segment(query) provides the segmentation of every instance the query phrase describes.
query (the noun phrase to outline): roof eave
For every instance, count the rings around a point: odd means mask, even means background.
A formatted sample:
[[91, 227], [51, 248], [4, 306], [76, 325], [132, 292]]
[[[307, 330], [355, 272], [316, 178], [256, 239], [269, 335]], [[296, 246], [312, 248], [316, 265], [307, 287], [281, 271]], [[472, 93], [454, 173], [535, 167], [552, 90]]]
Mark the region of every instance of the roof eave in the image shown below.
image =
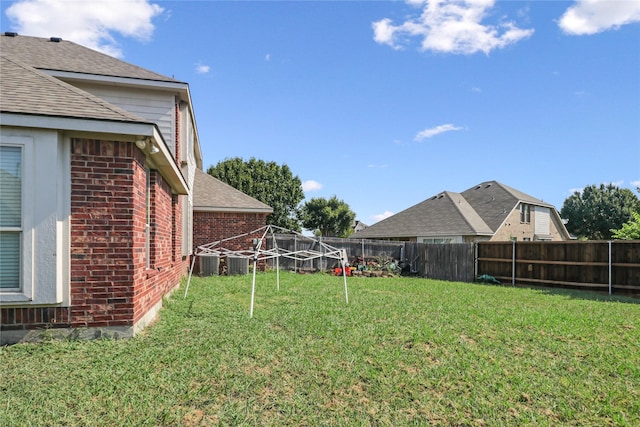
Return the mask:
[[273, 209], [268, 208], [249, 208], [227, 207], [222, 207], [200, 206], [194, 206], [193, 209], [194, 211], [203, 212], [221, 212], [244, 213], [260, 213], [269, 214], [273, 213]]
[[64, 81], [71, 80], [77, 82], [96, 83], [120, 86], [143, 88], [147, 88], [155, 90], [161, 89], [162, 90], [181, 91], [186, 90], [188, 84], [184, 82], [164, 80], [158, 80], [130, 77], [110, 76], [106, 75], [67, 71], [37, 68], [40, 71], [50, 76], [58, 78]]
[[5, 111], [0, 113], [0, 122], [3, 126], [7, 126], [50, 129], [54, 130], [67, 131], [88, 132], [100, 134], [115, 134], [136, 135], [151, 136], [154, 125], [148, 122], [122, 121], [104, 119], [41, 115]]
[[0, 112], [0, 123], [5, 126], [46, 129], [69, 133], [87, 133], [83, 137], [90, 136], [97, 139], [113, 139], [116, 134], [118, 139], [134, 142], [139, 136], [153, 138], [160, 152], [149, 157], [150, 161], [161, 173], [171, 187], [174, 193], [184, 195], [189, 194], [189, 188], [187, 183], [155, 124], [146, 122], [104, 120], [72, 117], [50, 116]]

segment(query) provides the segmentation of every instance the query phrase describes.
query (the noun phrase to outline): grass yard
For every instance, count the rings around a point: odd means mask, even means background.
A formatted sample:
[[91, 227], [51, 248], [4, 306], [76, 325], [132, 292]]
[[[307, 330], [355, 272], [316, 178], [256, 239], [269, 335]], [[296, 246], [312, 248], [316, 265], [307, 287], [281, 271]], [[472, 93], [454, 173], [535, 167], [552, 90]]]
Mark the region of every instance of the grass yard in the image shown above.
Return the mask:
[[0, 349], [0, 426], [393, 426], [416, 425], [467, 426], [531, 425], [640, 426], [640, 301], [567, 291], [554, 291], [443, 282], [414, 278], [349, 278], [349, 305], [345, 304], [342, 277], [281, 273], [278, 293], [275, 273], [258, 274], [254, 318], [249, 320], [251, 276], [193, 278], [186, 301], [183, 297], [184, 287], [165, 302], [159, 321], [131, 340], [53, 341], [40, 344], [22, 344]]

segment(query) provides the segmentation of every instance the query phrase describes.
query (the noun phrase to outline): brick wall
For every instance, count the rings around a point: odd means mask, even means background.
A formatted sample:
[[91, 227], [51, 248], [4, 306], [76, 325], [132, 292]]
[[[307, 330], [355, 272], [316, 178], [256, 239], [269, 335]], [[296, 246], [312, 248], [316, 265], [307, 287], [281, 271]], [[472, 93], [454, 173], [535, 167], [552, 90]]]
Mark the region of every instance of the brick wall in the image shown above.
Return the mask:
[[[524, 223], [520, 221], [520, 210], [515, 208], [505, 220], [502, 226], [491, 239], [491, 241], [509, 241], [512, 237], [517, 239], [517, 241], [523, 241], [526, 237], [533, 242], [535, 234], [535, 223], [536, 219], [534, 207], [535, 206], [531, 205], [530, 218], [530, 223]], [[551, 214], [550, 229], [550, 234], [553, 241], [561, 241], [565, 239], [561, 230], [562, 224], [560, 224], [555, 215]]]
[[[195, 211], [193, 217], [194, 237], [194, 248], [208, 243], [241, 235], [257, 230], [265, 226], [267, 214], [263, 213], [219, 212], [213, 212]], [[252, 239], [262, 237], [262, 230], [261, 232], [224, 242], [224, 247], [233, 250], [246, 250], [252, 248]], [[196, 262], [195, 271], [199, 272], [199, 264], [197, 259]]]
[[133, 286], [135, 273], [145, 264], [145, 207], [146, 175], [143, 155], [133, 144], [125, 142], [89, 140], [72, 140], [71, 179], [71, 297], [70, 322], [72, 327], [133, 326], [133, 303], [134, 291]]
[[150, 171], [151, 184], [150, 265], [147, 269], [146, 228], [146, 197], [147, 173], [144, 154], [133, 144], [128, 142], [73, 139], [71, 152], [70, 287], [71, 307], [43, 307], [1, 308], [2, 330], [22, 330], [63, 327], [133, 327], [175, 287], [188, 271], [188, 259], [180, 254], [182, 231], [175, 226], [182, 223], [181, 216], [174, 219], [174, 215], [182, 215], [178, 196], [173, 196], [168, 184], [157, 171]]

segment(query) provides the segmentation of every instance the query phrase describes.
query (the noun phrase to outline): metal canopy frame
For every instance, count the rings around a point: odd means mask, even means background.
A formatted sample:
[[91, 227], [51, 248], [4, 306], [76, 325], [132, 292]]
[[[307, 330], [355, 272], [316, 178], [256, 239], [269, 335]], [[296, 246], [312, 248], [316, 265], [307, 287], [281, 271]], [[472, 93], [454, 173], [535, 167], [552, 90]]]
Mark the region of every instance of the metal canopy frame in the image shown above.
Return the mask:
[[[250, 311], [250, 318], [252, 318], [254, 309], [257, 262], [272, 259], [276, 259], [276, 274], [277, 290], [280, 290], [280, 279], [279, 258], [282, 257], [298, 261], [306, 261], [324, 257], [335, 259], [340, 261], [344, 284], [345, 300], [348, 305], [348, 290], [346, 276], [346, 267], [348, 260], [345, 250], [336, 248], [310, 236], [306, 236], [294, 231], [273, 225], [267, 225], [253, 231], [223, 239], [199, 246], [195, 249], [185, 291], [184, 298], [186, 299], [195, 263], [196, 258], [200, 256], [236, 257], [253, 260], [252, 285]], [[312, 241], [318, 244], [319, 250], [307, 249], [292, 251], [277, 246], [276, 232], [283, 234], [294, 234], [301, 239]], [[259, 234], [260, 232], [262, 237], [253, 239], [253, 248], [236, 250], [225, 247], [225, 245], [246, 237]], [[273, 247], [267, 248], [265, 242], [268, 237], [272, 237]]]

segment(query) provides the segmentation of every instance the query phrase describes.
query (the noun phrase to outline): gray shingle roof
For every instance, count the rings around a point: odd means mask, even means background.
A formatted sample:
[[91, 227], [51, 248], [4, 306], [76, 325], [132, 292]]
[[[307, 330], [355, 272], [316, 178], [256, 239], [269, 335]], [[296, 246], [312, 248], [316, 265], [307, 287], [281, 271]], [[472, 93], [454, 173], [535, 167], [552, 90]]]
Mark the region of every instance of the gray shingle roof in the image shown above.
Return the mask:
[[273, 209], [267, 205], [219, 180], [211, 176], [200, 169], [196, 169], [194, 184], [194, 211], [223, 211], [272, 213]]
[[9, 56], [37, 69], [73, 72], [104, 76], [121, 77], [169, 82], [178, 82], [171, 78], [120, 60], [69, 41], [52, 42], [50, 39], [18, 35], [13, 37], [2, 34], [0, 38], [0, 52], [4, 55]]
[[490, 227], [495, 232], [520, 201], [525, 203], [553, 207], [540, 200], [496, 181], [484, 182], [464, 191], [462, 195]]
[[491, 234], [491, 230], [487, 225], [460, 194], [446, 191], [423, 201], [378, 223], [372, 225], [361, 231], [354, 234], [354, 238], [374, 237], [379, 238], [409, 237], [443, 235], [468, 235]]
[[490, 235], [494, 234], [506, 218], [520, 202], [552, 207], [540, 200], [493, 180], [476, 185], [461, 193], [446, 191], [423, 201], [401, 212], [370, 226], [365, 229], [354, 234], [353, 238], [414, 238], [418, 236], [453, 236]]
[[13, 58], [5, 56], [3, 50], [0, 59], [0, 110], [4, 113], [11, 113], [35, 115], [58, 117], [67, 117], [128, 122], [148, 123], [148, 120], [139, 117], [104, 101], [104, 100], [47, 75]]

